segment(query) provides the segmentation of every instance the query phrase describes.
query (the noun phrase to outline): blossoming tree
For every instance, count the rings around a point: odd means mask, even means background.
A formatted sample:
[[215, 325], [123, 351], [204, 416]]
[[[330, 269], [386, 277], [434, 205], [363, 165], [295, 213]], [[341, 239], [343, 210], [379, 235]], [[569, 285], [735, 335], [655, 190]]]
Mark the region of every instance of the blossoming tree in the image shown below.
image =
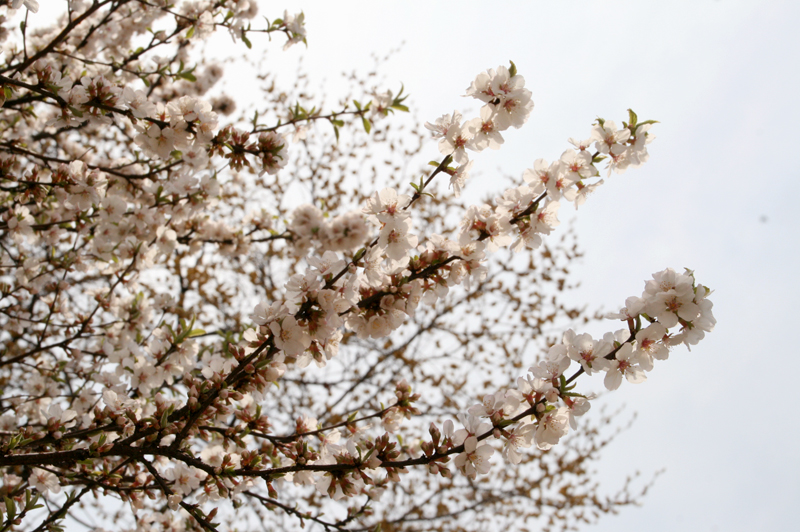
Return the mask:
[[[588, 414], [591, 397], [578, 386], [582, 374], [603, 373], [608, 390], [640, 381], [679, 344], [694, 345], [715, 325], [707, 290], [690, 271], [661, 270], [611, 318], [621, 324], [600, 338], [555, 326], [582, 313], [558, 302], [575, 249], [564, 234], [551, 245], [562, 202], [580, 207], [606, 176], [644, 165], [652, 126], [630, 110], [621, 126], [601, 119], [552, 162], [537, 158], [514, 185], [483, 205], [466, 205], [459, 198], [472, 170], [471, 152], [502, 148], [504, 137], [524, 125], [534, 104], [514, 63], [479, 73], [465, 93], [483, 103], [479, 115], [465, 120], [457, 110], [425, 125], [429, 133], [393, 131], [391, 114], [406, 110], [404, 96], [354, 83], [356, 95], [330, 111], [308, 106], [302, 78], [286, 93], [264, 74], [263, 102], [236, 121], [234, 101], [213, 89], [223, 69], [190, 53], [194, 45], [216, 31], [227, 31], [243, 47], [259, 34], [284, 37], [286, 47], [306, 40], [303, 13], [260, 22], [255, 2], [227, 0], [170, 3], [159, 0], [69, 0], [65, 14], [52, 27], [35, 27], [36, 0], [4, 0], [0, 30], [4, 54], [0, 66], [0, 337], [0, 453], [3, 529], [56, 530], [64, 526], [142, 530], [205, 530], [308, 526], [329, 530], [494, 529], [544, 517], [546, 526], [628, 503], [628, 495], [600, 498], [585, 465], [605, 443], [600, 428], [610, 417]], [[434, 149], [421, 141], [432, 132], [441, 157], [409, 185], [404, 167], [413, 155]]]

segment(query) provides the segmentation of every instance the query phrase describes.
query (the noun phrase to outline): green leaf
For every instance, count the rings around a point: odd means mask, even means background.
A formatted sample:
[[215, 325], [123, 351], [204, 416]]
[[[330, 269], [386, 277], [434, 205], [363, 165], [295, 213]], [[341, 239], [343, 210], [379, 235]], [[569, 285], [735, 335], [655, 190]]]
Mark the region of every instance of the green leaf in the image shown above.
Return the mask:
[[195, 25], [191, 26], [187, 32], [186, 37], [188, 39], [189, 39], [194, 35], [195, 29]]
[[8, 521], [13, 521], [15, 517], [16, 513], [16, 509], [13, 500], [6, 496], [4, 496], [4, 500], [6, 508]]
[[517, 68], [513, 61], [508, 61], [510, 62], [510, 66], [509, 71], [510, 77], [513, 77], [517, 75]]
[[194, 329], [189, 332], [188, 336], [189, 338], [199, 336], [206, 334], [206, 331], [202, 329]]
[[405, 112], [409, 112], [409, 108], [402, 104], [408, 97], [408, 95], [403, 96], [404, 89], [404, 85], [401, 84], [401, 88], [399, 92], [395, 98], [394, 97], [392, 104], [388, 107], [391, 109], [397, 110]]
[[634, 130], [637, 125], [638, 118], [636, 114], [632, 109], [628, 109], [629, 117], [629, 127]]
[[241, 37], [243, 39], [242, 40], [248, 49], [252, 49], [252, 44], [246, 36], [246, 35], [243, 30]]
[[28, 511], [43, 507], [43, 504], [37, 504], [39, 498], [38, 494], [30, 490], [26, 490], [25, 494], [26, 496], [26, 504], [25, 509]]
[[353, 257], [352, 262], [356, 263], [357, 262], [364, 256], [366, 252], [366, 248], [362, 247], [357, 251]]
[[362, 121], [365, 131], [369, 134], [371, 130], [372, 125], [370, 120], [366, 117], [362, 117]]

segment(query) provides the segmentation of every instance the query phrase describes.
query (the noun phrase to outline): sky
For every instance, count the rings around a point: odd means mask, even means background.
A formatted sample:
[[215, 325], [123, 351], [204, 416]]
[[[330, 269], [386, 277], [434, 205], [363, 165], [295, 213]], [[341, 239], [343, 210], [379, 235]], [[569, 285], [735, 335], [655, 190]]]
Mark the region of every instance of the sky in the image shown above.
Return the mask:
[[[494, 8], [487, 2], [357, 1], [306, 1], [262, 2], [260, 12], [271, 19], [304, 10], [309, 42], [281, 52], [282, 38], [268, 47], [267, 66], [290, 73], [301, 56], [312, 79], [336, 95], [341, 71], [368, 71], [372, 57], [399, 48], [382, 70], [390, 90], [405, 85], [409, 106], [422, 123], [458, 109], [475, 116], [479, 106], [460, 95], [479, 72], [514, 61], [532, 93], [536, 107], [524, 128], [508, 132], [502, 151], [474, 154], [475, 165], [465, 195], [477, 199], [498, 188], [498, 176], [520, 176], [539, 156], [552, 161], [568, 147], [568, 137], [585, 138], [596, 116], [621, 122], [630, 107], [643, 119], [659, 120], [646, 166], [612, 177], [575, 215], [568, 204], [561, 211], [562, 220], [573, 219], [585, 256], [574, 272], [583, 284], [570, 298], [593, 309], [617, 310], [628, 296], [640, 294], [649, 275], [666, 267], [694, 269], [698, 280], [712, 289], [717, 328], [690, 352], [678, 348], [639, 385], [626, 384], [601, 400], [639, 414], [636, 422], [605, 451], [597, 474], [610, 493], [638, 469], [646, 480], [664, 470], [642, 504], [583, 528], [588, 532], [669, 531], [687, 527], [694, 531], [737, 531], [795, 529], [800, 518], [800, 414], [800, 388], [794, 381], [800, 371], [793, 306], [800, 298], [797, 263], [800, 258], [800, 168], [795, 160], [800, 87], [800, 1], [674, 1], [507, 1]], [[598, 334], [617, 326], [610, 323], [586, 331]], [[231, 69], [229, 89], [236, 89], [236, 70]], [[596, 391], [602, 388], [600, 381], [587, 381]], [[439, 157], [432, 141], [429, 158]], [[39, 0], [44, 11], [52, 0]]]
[[[372, 52], [381, 55], [400, 47], [383, 70], [390, 90], [405, 84], [411, 108], [423, 122], [457, 109], [477, 113], [477, 105], [460, 96], [479, 71], [515, 62], [537, 106], [523, 129], [509, 131], [502, 151], [474, 155], [475, 168], [466, 193], [477, 198], [496, 187], [498, 175], [520, 176], [539, 156], [551, 161], [566, 150], [568, 137], [586, 138], [595, 116], [621, 121], [631, 107], [644, 119], [659, 119], [647, 165], [612, 177], [578, 212], [574, 221], [585, 256], [575, 273], [583, 283], [572, 297], [594, 309], [616, 310], [629, 295], [640, 295], [645, 278], [666, 267], [695, 269], [698, 281], [713, 288], [717, 329], [690, 352], [678, 348], [639, 385], [626, 384], [602, 400], [638, 413], [638, 420], [606, 450], [597, 473], [610, 492], [638, 469], [645, 479], [664, 469], [640, 507], [624, 509], [618, 516], [606, 516], [585, 531], [671, 531], [688, 526], [692, 531], [735, 531], [795, 529], [800, 518], [800, 455], [798, 451], [800, 389], [795, 382], [799, 369], [792, 302], [800, 298], [797, 263], [800, 250], [800, 210], [796, 206], [800, 186], [795, 144], [800, 82], [800, 2], [712, 1], [504, 2], [495, 8], [486, 2], [406, 2], [288, 1], [261, 5], [261, 14], [271, 18], [303, 10], [307, 20], [308, 48], [296, 46], [284, 53], [273, 43], [266, 63], [280, 69], [302, 57], [307, 70], [334, 92], [339, 72], [370, 68]], [[439, 154], [431, 143], [431, 159]], [[599, 391], [600, 382], [587, 381]]]

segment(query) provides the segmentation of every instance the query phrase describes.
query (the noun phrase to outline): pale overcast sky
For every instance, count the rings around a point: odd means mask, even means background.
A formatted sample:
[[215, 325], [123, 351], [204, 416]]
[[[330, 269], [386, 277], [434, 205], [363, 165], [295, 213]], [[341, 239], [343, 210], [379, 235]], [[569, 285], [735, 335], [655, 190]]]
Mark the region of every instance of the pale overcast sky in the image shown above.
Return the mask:
[[[586, 255], [578, 272], [584, 282], [575, 299], [614, 310], [630, 295], [639, 295], [649, 274], [667, 267], [696, 269], [699, 281], [712, 287], [718, 328], [691, 352], [679, 348], [640, 385], [624, 385], [608, 399], [640, 414], [636, 424], [613, 444], [602, 460], [601, 477], [609, 492], [637, 469], [646, 477], [665, 468], [642, 505], [602, 519], [592, 531], [738, 531], [795, 529], [800, 518], [800, 452], [798, 359], [791, 302], [800, 300], [798, 273], [800, 210], [796, 206], [800, 189], [796, 147], [800, 86], [800, 2], [704, 0], [648, 2], [611, 0], [602, 2], [545, 2], [297, 1], [263, 4], [260, 13], [270, 17], [305, 10], [309, 48], [298, 46], [283, 55], [273, 43], [269, 57], [279, 63], [303, 56], [308, 72], [332, 82], [340, 71], [369, 68], [371, 53], [383, 54], [406, 42], [384, 71], [392, 90], [402, 82], [411, 96], [409, 104], [423, 121], [475, 105], [460, 96], [477, 73], [514, 60], [532, 92], [536, 106], [529, 122], [520, 130], [509, 131], [502, 151], [475, 155], [476, 178], [469, 187], [486, 187], [500, 172], [518, 176], [540, 156], [552, 161], [562, 153], [570, 136], [585, 137], [595, 116], [621, 121], [630, 106], [644, 118], [658, 119], [649, 164], [610, 179], [577, 214], [577, 230]], [[429, 159], [438, 155], [431, 142]]]

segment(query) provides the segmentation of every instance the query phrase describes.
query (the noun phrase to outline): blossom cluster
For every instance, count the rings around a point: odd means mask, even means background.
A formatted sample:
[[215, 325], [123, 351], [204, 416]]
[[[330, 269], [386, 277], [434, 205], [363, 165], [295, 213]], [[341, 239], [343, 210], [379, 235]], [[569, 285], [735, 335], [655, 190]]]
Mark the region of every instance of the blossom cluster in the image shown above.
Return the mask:
[[[565, 151], [558, 161], [548, 164], [540, 158], [522, 177], [527, 184], [505, 191], [494, 205], [472, 206], [465, 213], [457, 239], [453, 240], [441, 235], [431, 235], [421, 246], [419, 236], [414, 234], [409, 209], [413, 198], [390, 188], [375, 193], [362, 210], [379, 232], [374, 241], [367, 245], [370, 233], [361, 216], [351, 212], [326, 221], [321, 210], [312, 205], [303, 205], [294, 210], [289, 228], [293, 235], [296, 248], [304, 254], [314, 242], [320, 251], [351, 251], [365, 244], [363, 261], [352, 261], [349, 271], [340, 271], [335, 285], [326, 284], [325, 289], [336, 289], [340, 295], [336, 313], [346, 316], [346, 324], [361, 337], [382, 338], [401, 326], [407, 316], [412, 316], [420, 301], [431, 304], [448, 293], [450, 287], [486, 276], [485, 253], [509, 246], [515, 251], [541, 246], [543, 237], [559, 225], [557, 214], [561, 197], [580, 205], [584, 202], [588, 193], [602, 184], [603, 180], [588, 184], [584, 181], [600, 174], [595, 165], [609, 156], [609, 169], [620, 173], [635, 160], [636, 167], [648, 159], [646, 144], [654, 138], [647, 133], [653, 121], [637, 124], [637, 116], [630, 111], [631, 123], [618, 130], [613, 122], [598, 120], [588, 141], [571, 141], [577, 148]], [[456, 192], [463, 186], [464, 171], [469, 165], [465, 149], [479, 150], [488, 147], [499, 147], [502, 140], [499, 132], [513, 125], [519, 128], [528, 116], [533, 104], [522, 78], [503, 67], [479, 75], [466, 93], [487, 101], [482, 111], [487, 117], [461, 124], [459, 112], [440, 118], [435, 125], [427, 124], [440, 138], [439, 147], [443, 154], [463, 164], [456, 169], [444, 167], [443, 171], [449, 173]], [[285, 305], [294, 308], [303, 305], [319, 308], [318, 315], [308, 329], [332, 330], [339, 326], [340, 318], [334, 317], [333, 306], [323, 309], [314, 301], [322, 285], [321, 273], [312, 269], [306, 274], [317, 275], [316, 283], [305, 282], [311, 293], [292, 292]], [[333, 320], [331, 327], [320, 325], [320, 321]], [[593, 142], [597, 151], [593, 156], [588, 150]], [[483, 137], [497, 142], [478, 142]]]
[[369, 229], [364, 215], [358, 212], [351, 212], [336, 216], [331, 219], [326, 219], [323, 212], [314, 205], [304, 204], [293, 211], [292, 218], [289, 228], [293, 236], [294, 248], [298, 254], [303, 255], [314, 246], [320, 251], [328, 251], [351, 252], [366, 244], [369, 234]]
[[[565, 332], [561, 342], [552, 346], [541, 361], [530, 369], [527, 375], [518, 379], [516, 388], [487, 395], [484, 400], [459, 417], [465, 429], [455, 432], [454, 446], [464, 443], [464, 451], [455, 459], [455, 465], [470, 477], [490, 471], [488, 459], [494, 449], [488, 442], [479, 444], [477, 438], [498, 432], [504, 442], [503, 455], [512, 463], [520, 463], [519, 449], [534, 445], [545, 451], [554, 445], [572, 429], [577, 429], [576, 418], [586, 413], [590, 407], [589, 397], [576, 393], [570, 385], [578, 375], [605, 372], [604, 382], [607, 389], [614, 390], [620, 386], [623, 376], [629, 382], [636, 384], [646, 380], [645, 372], [653, 370], [655, 360], [667, 360], [671, 348], [682, 343], [694, 344], [713, 328], [715, 323], [708, 288], [695, 282], [693, 271], [683, 274], [667, 269], [653, 275], [641, 297], [628, 298], [626, 307], [609, 318], [621, 318], [628, 322], [629, 328], [607, 333], [597, 340], [588, 334], [578, 334], [570, 329]], [[580, 366], [576, 373], [566, 378], [574, 362]], [[452, 434], [452, 422], [445, 422], [445, 434]], [[519, 422], [509, 431], [509, 421]]]
[[[608, 168], [618, 173], [646, 162], [651, 122], [637, 124], [637, 116], [631, 111], [629, 124], [619, 130], [613, 122], [598, 120], [586, 141], [570, 141], [575, 146], [550, 165], [540, 158], [522, 177], [527, 184], [507, 190], [494, 205], [468, 207], [456, 240], [433, 234], [422, 244], [412, 230], [409, 208], [415, 200], [388, 187], [369, 198], [363, 211], [378, 233], [348, 265], [331, 252], [330, 229], [318, 208], [305, 204], [294, 211], [290, 229], [302, 239], [318, 241], [319, 249], [327, 249], [321, 260], [309, 257], [309, 270], [290, 279], [284, 303], [259, 304], [253, 317], [259, 329], [249, 334], [250, 349], [271, 342], [280, 352], [270, 359], [282, 366], [289, 359], [304, 368], [312, 358], [321, 367], [338, 351], [341, 325], [353, 330], [360, 338], [385, 338], [412, 316], [421, 302], [432, 306], [454, 286], [486, 275], [486, 254], [507, 246], [516, 251], [537, 247], [558, 224], [556, 216], [560, 197], [581, 205], [589, 191], [603, 182], [584, 184], [599, 174], [595, 164], [608, 158]], [[692, 273], [678, 274], [670, 269], [654, 274], [641, 298], [630, 298], [621, 315], [630, 327], [598, 338], [569, 331], [526, 376], [518, 379], [517, 388], [486, 396], [483, 402], [458, 417], [465, 428], [456, 430], [451, 420], [444, 423], [443, 434], [432, 428], [434, 442], [423, 448], [430, 473], [449, 475], [440, 459], [460, 450], [453, 464], [470, 478], [488, 472], [493, 448], [486, 439], [491, 435], [504, 441], [503, 455], [512, 463], [520, 463], [520, 450], [534, 444], [542, 450], [555, 445], [590, 407], [589, 398], [572, 391], [570, 384], [580, 373], [606, 372], [606, 388], [617, 389], [623, 376], [632, 383], [642, 382], [656, 359], [667, 359], [669, 348], [679, 343], [694, 344], [714, 325], [707, 288], [696, 284]], [[467, 92], [489, 102], [482, 112], [484, 123], [501, 125], [483, 127], [484, 143], [477, 142], [475, 122], [462, 126], [457, 113], [428, 127], [441, 135], [440, 148], [447, 157], [466, 163], [464, 148], [479, 149], [502, 142], [499, 132], [511, 125], [521, 125], [533, 105], [521, 79], [502, 67], [480, 75]], [[319, 488], [337, 497], [355, 494], [364, 483], [355, 472], [352, 477], [316, 476]], [[359, 464], [356, 457], [373, 444], [361, 432], [337, 458], [372, 471], [380, 464]], [[399, 416], [383, 413], [384, 429], [396, 430]], [[366, 230], [358, 229], [349, 249], [367, 241]], [[573, 378], [565, 378], [574, 361], [579, 367]], [[330, 485], [336, 477], [340, 483], [335, 490]], [[328, 339], [334, 340], [335, 349], [328, 349]], [[669, 331], [680, 324], [680, 332]]]
[[468, 178], [471, 167], [467, 150], [479, 152], [487, 148], [498, 150], [504, 141], [501, 133], [511, 127], [520, 128], [527, 120], [534, 106], [531, 92], [524, 88], [524, 78], [516, 74], [516, 67], [512, 64], [511, 70], [501, 65], [496, 71], [492, 69], [478, 75], [465, 94], [485, 102], [480, 112], [480, 116], [464, 122], [460, 112], [456, 111], [451, 115], [444, 115], [432, 123], [425, 123], [426, 127], [433, 132], [435, 138], [439, 138], [439, 150], [444, 155], [451, 155], [454, 161], [460, 165], [456, 171], [451, 173], [451, 184], [457, 197]]
[[[85, 486], [70, 502], [97, 488], [114, 494], [135, 509], [140, 530], [180, 528], [174, 510], [210, 531], [217, 501], [252, 496], [252, 489], [265, 490], [268, 509], [278, 508], [278, 490], [313, 489], [337, 501], [363, 494], [374, 500], [413, 466], [433, 476], [450, 477], [449, 462], [470, 479], [488, 472], [496, 444], [511, 464], [521, 463], [524, 448], [549, 449], [589, 410], [589, 398], [572, 390], [579, 374], [604, 372], [607, 389], [638, 381], [677, 344], [695, 345], [715, 325], [707, 290], [690, 272], [661, 271], [617, 315], [628, 327], [598, 339], [570, 331], [511, 388], [484, 395], [482, 402], [429, 430], [431, 440], [400, 436], [408, 420], [421, 418], [420, 396], [405, 379], [396, 379], [385, 406], [341, 422], [292, 411], [289, 432], [276, 429], [288, 416], [271, 407], [314, 367], [327, 370], [347, 342], [385, 343], [423, 308], [437, 308], [454, 292], [486, 280], [492, 255], [505, 247], [518, 253], [538, 248], [557, 226], [561, 199], [580, 205], [601, 183], [599, 165], [618, 174], [647, 162], [652, 121], [640, 122], [633, 111], [622, 126], [598, 118], [586, 140], [576, 141], [553, 163], [538, 158], [517, 183], [488, 204], [467, 206], [455, 231], [425, 235], [416, 209], [434, 178], [447, 174], [456, 197], [466, 185], [473, 151], [501, 148], [507, 130], [523, 126], [533, 109], [532, 96], [513, 64], [478, 74], [465, 93], [483, 102], [479, 117], [464, 121], [457, 111], [426, 125], [437, 140], [443, 161], [408, 195], [395, 186], [377, 189], [355, 210], [303, 204], [284, 217], [244, 211], [252, 199], [231, 191], [250, 179], [285, 193], [291, 130], [298, 141], [313, 120], [326, 120], [338, 129], [347, 115], [366, 126], [404, 107], [402, 95], [374, 92], [372, 102], [326, 115], [296, 107], [269, 124], [254, 118], [252, 128], [220, 123], [226, 113], [207, 93], [222, 75], [217, 65], [201, 71], [186, 67], [188, 45], [222, 28], [249, 48], [257, 4], [242, 0], [186, 2], [174, 6], [156, 2], [72, 2], [62, 26], [24, 34], [25, 47], [3, 46], [8, 75], [0, 75], [3, 121], [9, 126], [0, 145], [0, 307], [4, 412], [0, 419], [0, 465], [18, 468], [2, 477], [7, 512], [32, 510], [28, 488], [53, 501], [73, 485]], [[286, 35], [286, 47], [305, 40], [304, 14], [284, 14], [261, 31]], [[229, 309], [248, 295], [235, 284], [244, 277], [262, 293], [247, 321]], [[10, 8], [38, 9], [36, 0], [12, 0]], [[339, 385], [322, 380], [313, 384], [325, 388]], [[175, 287], [159, 281], [171, 274]]]

